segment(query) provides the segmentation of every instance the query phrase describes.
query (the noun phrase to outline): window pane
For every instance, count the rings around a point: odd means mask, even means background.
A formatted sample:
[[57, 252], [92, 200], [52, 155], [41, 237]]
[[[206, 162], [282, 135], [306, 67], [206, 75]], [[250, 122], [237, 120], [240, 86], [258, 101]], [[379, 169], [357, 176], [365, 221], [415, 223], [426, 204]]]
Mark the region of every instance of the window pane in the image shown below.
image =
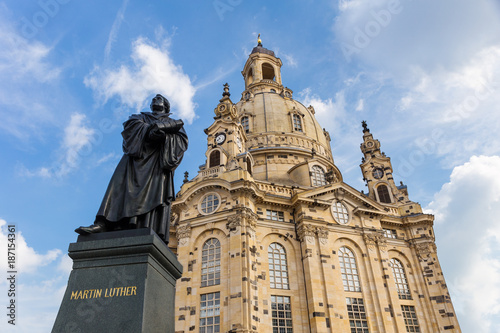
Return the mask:
[[268, 254], [269, 270], [270, 284], [271, 288], [276, 289], [289, 289], [288, 283], [288, 279], [282, 277], [288, 277], [287, 268], [287, 263], [286, 254], [283, 246], [277, 243], [271, 243], [268, 248]]
[[215, 238], [211, 238], [204, 243], [202, 253], [202, 271], [201, 273], [202, 287], [220, 284], [220, 259], [221, 251], [220, 242]]
[[338, 252], [342, 278], [345, 291], [354, 291], [358, 292], [362, 290], [361, 289], [359, 282], [358, 272], [354, 255], [352, 251], [346, 247], [341, 247]]
[[272, 311], [272, 316], [273, 332], [283, 332], [287, 333], [289, 332], [293, 333], [292, 320], [292, 315], [290, 303], [290, 297], [286, 296], [271, 296], [271, 309], [278, 309], [278, 311]]

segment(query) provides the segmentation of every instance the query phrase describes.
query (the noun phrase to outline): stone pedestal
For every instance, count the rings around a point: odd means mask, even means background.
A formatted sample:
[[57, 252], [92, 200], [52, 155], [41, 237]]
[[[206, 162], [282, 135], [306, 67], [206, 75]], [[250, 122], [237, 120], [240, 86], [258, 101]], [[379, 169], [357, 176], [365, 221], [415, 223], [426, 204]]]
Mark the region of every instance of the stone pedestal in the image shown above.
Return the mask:
[[175, 283], [182, 273], [182, 267], [172, 252], [158, 236], [151, 229], [137, 229], [79, 236], [77, 242], [70, 244], [69, 255], [73, 260], [73, 267], [65, 294], [53, 328], [52, 333], [90, 333], [101, 332], [112, 333], [161, 332], [174, 333], [174, 311]]

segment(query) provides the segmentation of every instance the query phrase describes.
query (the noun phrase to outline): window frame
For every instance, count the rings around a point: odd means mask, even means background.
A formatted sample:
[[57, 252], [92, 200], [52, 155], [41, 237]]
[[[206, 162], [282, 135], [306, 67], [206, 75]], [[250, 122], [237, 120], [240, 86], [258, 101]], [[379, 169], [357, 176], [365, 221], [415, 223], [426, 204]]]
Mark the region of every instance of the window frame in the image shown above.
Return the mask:
[[335, 199], [332, 203], [330, 209], [332, 216], [335, 221], [336, 222], [341, 225], [345, 225], [349, 224], [350, 220], [350, 215], [351, 215], [347, 206], [343, 201]]
[[[271, 302], [271, 325], [273, 329], [273, 332], [280, 332], [293, 333], [293, 314], [291, 304], [292, 301], [290, 296], [276, 295], [271, 295], [270, 304]], [[282, 301], [283, 302], [279, 302], [281, 297]], [[280, 328], [284, 328], [284, 330], [280, 330]], [[282, 305], [281, 310], [280, 305]], [[280, 317], [281, 313], [283, 315]], [[282, 322], [279, 321], [282, 320]]]
[[398, 295], [399, 299], [406, 300], [412, 300], [412, 296], [407, 276], [404, 267], [403, 263], [399, 259], [395, 258], [391, 258], [389, 261], [389, 265], [393, 274], [394, 281]]
[[[221, 283], [221, 263], [222, 259], [221, 250], [221, 243], [218, 238], [212, 237], [204, 242], [202, 247], [201, 256], [201, 287], [208, 287], [222, 284]], [[212, 278], [210, 278], [210, 274], [214, 274]], [[214, 244], [214, 247], [210, 246]], [[211, 260], [211, 254], [213, 257]], [[212, 268], [212, 271], [209, 270]], [[203, 271], [206, 270], [206, 273]], [[213, 248], [213, 252], [211, 251]]]
[[350, 297], [346, 297], [346, 303], [350, 328], [350, 333], [369, 333], [369, 327], [366, 308], [364, 303], [363, 298]]
[[245, 133], [249, 133], [250, 131], [250, 117], [246, 115], [243, 115], [240, 120], [240, 124], [241, 124]]
[[[200, 214], [205, 215], [209, 215], [215, 213], [221, 206], [221, 198], [219, 194], [215, 192], [211, 192], [204, 195], [199, 202], [198, 206], [198, 210]], [[208, 201], [206, 202], [205, 203], [205, 199], [209, 200], [207, 199], [211, 196], [215, 197], [211, 201], [211, 203], [213, 203], [209, 206], [212, 207], [210, 211], [207, 205]], [[213, 204], [214, 201], [218, 201], [216, 205]], [[203, 210], [206, 209], [207, 211]]]
[[411, 305], [401, 305], [402, 316], [405, 324], [406, 330], [406, 332], [414, 332], [419, 333], [421, 332], [417, 314], [415, 308], [415, 306]]
[[[388, 185], [384, 183], [377, 185], [376, 189], [378, 201], [381, 203], [390, 204], [393, 202], [391, 192]], [[383, 201], [382, 199], [386, 200], [387, 199], [389, 201]], [[385, 191], [381, 190], [385, 188]]]
[[[221, 298], [220, 291], [210, 293], [202, 294], [200, 296], [200, 302], [199, 331], [200, 333], [204, 333], [208, 332], [207, 328], [210, 327], [212, 328], [212, 332], [220, 332], [221, 324], [221, 319], [220, 321], [221, 314], [220, 307], [221, 309], [220, 302]], [[210, 308], [209, 306], [210, 302], [214, 304]], [[212, 312], [213, 316], [209, 316], [210, 312]], [[209, 324], [210, 319], [212, 319], [211, 324]], [[218, 326], [218, 330], [215, 330], [216, 326]]]
[[349, 292], [362, 292], [361, 284], [361, 280], [357, 263], [356, 257], [353, 251], [349, 247], [343, 246], [338, 249], [338, 254], [339, 264], [344, 291]]
[[292, 113], [292, 131], [295, 132], [299, 132], [304, 133], [304, 127], [302, 119], [302, 116], [298, 113]]
[[[284, 217], [284, 212], [282, 211], [278, 211], [267, 209], [266, 210], [266, 219], [268, 220], [281, 222], [285, 222]], [[275, 214], [273, 216], [273, 213], [277, 213]], [[274, 218], [275, 217], [277, 218]]]
[[[210, 152], [208, 162], [208, 167], [211, 168], [220, 166], [221, 164], [222, 159], [221, 158], [222, 155], [220, 150], [219, 149], [215, 149]], [[212, 157], [217, 154], [219, 155], [216, 157]], [[218, 161], [217, 163], [217, 159], [218, 157]]]
[[[282, 244], [275, 242], [268, 245], [268, 260], [269, 280], [271, 289], [277, 289], [290, 290], [290, 284], [288, 270], [288, 263], [287, 256], [285, 248]], [[277, 265], [280, 269], [275, 269]], [[278, 278], [281, 282], [276, 282]]]
[[327, 180], [326, 179], [326, 173], [324, 169], [319, 165], [313, 165], [310, 172], [311, 174], [311, 183], [313, 187], [318, 187], [323, 186], [328, 184]]

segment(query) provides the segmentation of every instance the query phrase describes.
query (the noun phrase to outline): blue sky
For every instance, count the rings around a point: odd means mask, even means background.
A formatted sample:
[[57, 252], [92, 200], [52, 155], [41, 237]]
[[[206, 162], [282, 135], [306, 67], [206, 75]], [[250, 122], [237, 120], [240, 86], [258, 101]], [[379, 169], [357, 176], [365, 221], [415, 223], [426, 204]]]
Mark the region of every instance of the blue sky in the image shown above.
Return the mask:
[[[260, 32], [265, 47], [275, 51], [283, 61], [282, 80], [304, 105], [314, 105], [319, 122], [331, 133], [334, 158], [347, 183], [359, 190], [365, 189], [359, 167], [362, 154], [358, 148], [362, 140], [361, 120], [367, 120], [373, 136], [381, 141], [383, 151], [392, 158], [395, 179], [408, 185], [410, 197], [436, 216], [435, 227], [439, 257], [463, 332], [499, 332], [500, 328], [500, 228], [496, 221], [500, 213], [500, 145], [499, 128], [500, 82], [500, 5], [494, 0], [420, 0], [356, 0], [264, 2], [243, 0], [171, 1], [99, 1], [44, 0], [0, 3], [0, 155], [0, 242], [6, 244], [7, 224], [17, 225], [19, 269], [18, 325], [13, 329], [2, 319], [0, 330], [11, 332], [47, 332], [53, 324], [72, 264], [66, 255], [68, 244], [76, 240], [75, 227], [92, 223], [111, 175], [121, 155], [121, 124], [130, 114], [146, 109], [154, 93], [162, 93], [170, 100], [175, 117], [184, 119], [191, 144], [176, 175], [178, 189], [185, 170], [193, 177], [204, 160], [206, 140], [203, 130], [211, 124], [224, 82], [230, 83], [233, 102], [238, 101], [244, 85], [240, 72]], [[5, 278], [0, 280], [0, 302], [7, 303]], [[0, 268], [6, 272], [5, 251], [0, 251]]]

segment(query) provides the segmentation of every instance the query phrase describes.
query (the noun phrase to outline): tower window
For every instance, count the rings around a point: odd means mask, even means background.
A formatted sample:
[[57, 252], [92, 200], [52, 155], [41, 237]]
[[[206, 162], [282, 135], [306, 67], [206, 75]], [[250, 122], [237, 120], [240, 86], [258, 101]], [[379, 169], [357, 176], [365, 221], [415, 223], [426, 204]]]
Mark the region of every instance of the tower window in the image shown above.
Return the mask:
[[283, 222], [284, 220], [284, 214], [282, 211], [278, 211], [268, 210], [265, 212], [267, 213], [266, 215], [267, 219], [276, 221], [280, 221]]
[[416, 313], [415, 308], [414, 306], [405, 305], [401, 305], [402, 312], [405, 323], [407, 333], [408, 332], [421, 332], [420, 329]]
[[247, 74], [247, 86], [253, 83], [254, 79], [253, 76], [253, 72], [252, 68], [250, 68]]
[[266, 80], [274, 80], [275, 76], [274, 67], [271, 65], [267, 63], [263, 63], [262, 66], [262, 71], [263, 79]]
[[220, 332], [220, 292], [210, 293], [201, 295], [200, 310], [200, 333], [215, 332]]
[[247, 157], [246, 161], [247, 171], [248, 171], [251, 176], [252, 174], [252, 164], [249, 158]]
[[389, 191], [386, 185], [381, 185], [377, 187], [377, 191], [380, 203], [391, 203], [391, 198], [389, 192]]
[[324, 170], [320, 166], [314, 165], [311, 170], [312, 184], [314, 186], [322, 186], [327, 184]]
[[297, 131], [302, 132], [302, 123], [300, 115], [296, 114], [293, 114], [293, 123], [294, 131]]
[[220, 151], [218, 150], [214, 150], [210, 155], [209, 161], [209, 165], [210, 169], [212, 167], [219, 166], [220, 164]]
[[287, 268], [287, 261], [286, 254], [285, 250], [283, 246], [277, 243], [273, 243], [269, 245], [268, 252], [269, 274], [270, 283], [270, 287], [276, 289], [289, 289], [289, 284]]
[[346, 291], [351, 291], [360, 292], [361, 290], [360, 282], [355, 257], [352, 251], [346, 247], [341, 247], [338, 252], [339, 259], [344, 289]]
[[220, 285], [221, 255], [221, 248], [219, 240], [215, 238], [211, 238], [204, 243], [202, 251], [202, 262], [201, 287], [216, 285]]
[[241, 124], [246, 133], [250, 132], [249, 131], [249, 120], [248, 116], [245, 116], [241, 118]]
[[366, 315], [366, 311], [364, 305], [363, 298], [352, 298], [348, 297], [346, 299], [348, 314], [350, 325], [350, 333], [369, 333], [368, 323]]
[[292, 322], [292, 313], [291, 306], [290, 297], [286, 296], [278, 296], [272, 295], [271, 298], [272, 320], [273, 332], [280, 333], [293, 333]]
[[397, 258], [392, 258], [389, 263], [389, 264], [392, 269], [393, 274], [399, 298], [402, 299], [411, 299], [411, 295], [406, 275], [402, 263]]

